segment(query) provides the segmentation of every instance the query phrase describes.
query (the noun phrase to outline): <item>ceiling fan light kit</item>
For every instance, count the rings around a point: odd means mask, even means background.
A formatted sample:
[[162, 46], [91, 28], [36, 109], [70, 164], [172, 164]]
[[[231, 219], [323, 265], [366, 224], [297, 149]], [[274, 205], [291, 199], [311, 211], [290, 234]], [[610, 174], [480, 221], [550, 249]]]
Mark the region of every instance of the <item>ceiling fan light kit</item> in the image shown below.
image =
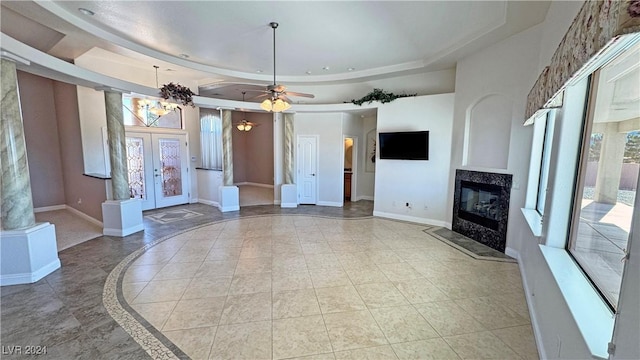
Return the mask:
[[252, 123], [250, 123], [245, 120], [242, 121], [242, 122], [236, 125], [236, 126], [238, 130], [247, 132], [251, 130], [253, 127]]

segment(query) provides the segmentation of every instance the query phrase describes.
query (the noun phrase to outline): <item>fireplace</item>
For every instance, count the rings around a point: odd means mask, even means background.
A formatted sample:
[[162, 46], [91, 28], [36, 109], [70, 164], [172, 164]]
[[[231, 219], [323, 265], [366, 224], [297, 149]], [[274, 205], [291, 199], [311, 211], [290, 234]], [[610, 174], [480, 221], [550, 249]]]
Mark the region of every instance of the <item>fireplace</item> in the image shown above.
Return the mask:
[[509, 200], [512, 179], [512, 175], [462, 170], [456, 170], [452, 230], [499, 251], [504, 252], [506, 245], [506, 234], [508, 218]]

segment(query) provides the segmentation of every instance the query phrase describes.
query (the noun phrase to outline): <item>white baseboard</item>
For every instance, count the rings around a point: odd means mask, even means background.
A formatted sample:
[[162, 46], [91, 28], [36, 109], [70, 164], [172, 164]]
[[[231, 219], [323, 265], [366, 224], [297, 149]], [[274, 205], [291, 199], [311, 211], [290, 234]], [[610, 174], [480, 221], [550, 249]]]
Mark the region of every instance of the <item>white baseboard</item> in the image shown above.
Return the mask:
[[341, 202], [320, 201], [318, 201], [316, 205], [321, 206], [339, 207], [343, 207], [343, 203]]
[[362, 195], [355, 198], [357, 199], [353, 200], [356, 201], [365, 200], [374, 201], [374, 197], [372, 196]]
[[38, 281], [47, 275], [61, 267], [61, 263], [59, 259], [57, 259], [35, 271], [31, 273], [27, 273], [4, 275], [0, 275], [0, 286], [14, 285], [21, 284], [30, 284]]
[[219, 202], [210, 200], [203, 199], [199, 199], [198, 202], [207, 205], [212, 206], [218, 208], [220, 208], [220, 206]]
[[240, 210], [240, 206], [232, 206], [224, 207], [218, 206], [218, 207], [221, 212], [225, 212], [238, 211]]
[[103, 222], [100, 221], [76, 209], [70, 206], [66, 205], [66, 209], [71, 212], [89, 222], [97, 226], [102, 227], [103, 227]]
[[297, 208], [298, 204], [296, 203], [284, 203], [280, 204], [281, 208]]
[[48, 211], [63, 210], [67, 208], [67, 205], [63, 204], [62, 205], [58, 205], [42, 207], [35, 208], [33, 209], [34, 213], [46, 212]]
[[134, 226], [124, 229], [120, 229], [104, 228], [103, 231], [103, 235], [110, 236], [124, 237], [140, 231], [144, 231], [144, 227], [143, 223], [138, 225]]
[[280, 205], [281, 204], [281, 200], [274, 200], [273, 204], [276, 205]]
[[191, 204], [198, 203], [199, 201], [199, 199], [197, 198], [191, 198], [189, 202]]
[[274, 185], [272, 184], [266, 184], [250, 182], [239, 182], [241, 183], [237, 183], [233, 184], [236, 186], [247, 185], [259, 187], [268, 188], [274, 189]]
[[398, 220], [411, 222], [430, 225], [445, 227], [450, 228], [451, 224], [447, 222], [438, 220], [417, 217], [399, 214], [378, 211], [374, 211], [373, 215], [378, 217], [387, 218]]
[[513, 257], [517, 260], [523, 284], [524, 291], [531, 322], [537, 349], [539, 354], [540, 359], [548, 359], [541, 337], [541, 333], [535, 309], [532, 304], [533, 302], [526, 275], [523, 264], [522, 264], [519, 252], [512, 248], [508, 247], [505, 250], [505, 254], [509, 256]]

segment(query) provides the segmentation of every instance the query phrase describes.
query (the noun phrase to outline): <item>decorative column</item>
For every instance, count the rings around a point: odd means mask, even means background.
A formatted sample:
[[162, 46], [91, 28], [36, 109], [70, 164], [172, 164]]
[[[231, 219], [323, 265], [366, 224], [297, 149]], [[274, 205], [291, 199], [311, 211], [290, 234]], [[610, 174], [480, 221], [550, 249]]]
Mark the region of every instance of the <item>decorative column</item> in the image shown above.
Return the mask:
[[0, 181], [0, 195], [2, 203], [2, 230], [12, 230], [35, 226], [30, 180], [21, 110], [18, 96], [16, 66], [14, 62], [1, 59], [1, 106], [2, 112], [0, 124], [1, 128], [0, 141], [1, 148], [0, 159], [1, 168]]
[[284, 184], [294, 184], [293, 155], [293, 146], [294, 126], [293, 122], [294, 118], [294, 114], [286, 113], [284, 116], [284, 173], [285, 171], [284, 180]]
[[232, 137], [233, 126], [232, 121], [232, 112], [229, 110], [222, 110], [222, 140], [223, 162], [223, 185], [219, 187], [219, 208], [222, 212], [237, 211], [240, 209], [239, 202], [239, 188], [234, 186], [233, 173], [233, 160]]
[[123, 117], [122, 94], [117, 92], [104, 91], [105, 102], [111, 175], [112, 198], [102, 203], [103, 221], [103, 235], [123, 237], [144, 230], [142, 214], [142, 204], [140, 200], [131, 198], [129, 187], [126, 148], [126, 137]]
[[126, 137], [123, 120], [123, 114], [122, 95], [121, 93], [105, 91], [104, 94], [105, 99], [108, 141], [110, 151], [109, 155], [111, 167], [111, 180], [113, 200], [126, 200], [130, 199], [126, 150]]
[[233, 126], [232, 121], [232, 112], [229, 110], [222, 110], [222, 139], [223, 161], [223, 186], [233, 186], [233, 160], [232, 137]]
[[54, 225], [47, 222], [36, 224], [34, 215], [23, 123], [18, 94], [16, 63], [5, 59], [0, 59], [0, 89], [1, 93], [0, 114], [0, 181], [1, 217], [0, 246], [0, 286], [8, 285], [34, 283], [60, 267], [60, 262], [57, 255], [57, 247]]
[[290, 113], [285, 113], [283, 117], [284, 121], [284, 183], [281, 188], [281, 207], [286, 208], [293, 208], [297, 207], [297, 188], [294, 182], [294, 140], [293, 142], [294, 134], [294, 114]]

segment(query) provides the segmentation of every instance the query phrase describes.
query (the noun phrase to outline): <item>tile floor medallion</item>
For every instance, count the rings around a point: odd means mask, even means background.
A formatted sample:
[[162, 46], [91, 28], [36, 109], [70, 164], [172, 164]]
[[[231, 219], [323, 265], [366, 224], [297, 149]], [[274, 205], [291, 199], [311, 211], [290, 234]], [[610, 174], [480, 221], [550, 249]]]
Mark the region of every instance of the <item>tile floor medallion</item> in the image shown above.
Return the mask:
[[202, 216], [203, 214], [193, 211], [185, 209], [179, 209], [175, 210], [170, 210], [150, 215], [146, 215], [145, 218], [149, 219], [155, 222], [162, 224], [166, 224], [178, 221], [190, 219], [195, 217]]
[[103, 302], [110, 315], [154, 359], [192, 358], [197, 359], [289, 359], [303, 357], [334, 359], [486, 358], [533, 359], [538, 358], [517, 263], [473, 258], [429, 232], [439, 228], [372, 217], [353, 219], [303, 215], [257, 215], [212, 222], [157, 239], [127, 256], [110, 273], [104, 286]]

